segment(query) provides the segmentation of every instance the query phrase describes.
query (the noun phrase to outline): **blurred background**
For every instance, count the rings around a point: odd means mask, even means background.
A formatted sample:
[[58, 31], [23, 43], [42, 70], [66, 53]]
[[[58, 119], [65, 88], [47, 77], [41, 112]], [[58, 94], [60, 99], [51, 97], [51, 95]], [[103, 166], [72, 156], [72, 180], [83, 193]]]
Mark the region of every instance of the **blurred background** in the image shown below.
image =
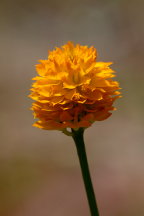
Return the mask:
[[144, 216], [144, 210], [144, 121], [143, 117], [144, 101], [143, 79], [144, 81], [143, 62], [144, 14], [144, 1], [124, 0], [43, 0], [39, 1], [35, 0], [3, 0], [0, 6], [0, 24], [1, 28], [0, 39], [0, 65], [1, 69], [0, 80], [0, 95], [1, 99], [0, 114], [1, 123], [0, 160], [0, 216], [90, 216], [75, 147], [72, 139], [57, 131], [46, 131], [31, 127], [34, 121], [30, 109], [32, 100], [27, 97], [32, 82], [31, 78], [36, 75], [34, 66], [38, 59], [46, 59], [48, 50], [52, 50], [55, 46], [61, 46], [70, 40], [83, 45], [95, 46], [99, 52], [98, 61], [114, 61], [113, 69], [117, 70], [117, 78], [122, 88], [123, 97], [114, 104], [119, 109], [113, 113], [112, 117], [105, 121], [97, 122], [85, 132], [85, 140], [90, 168], [101, 216]]

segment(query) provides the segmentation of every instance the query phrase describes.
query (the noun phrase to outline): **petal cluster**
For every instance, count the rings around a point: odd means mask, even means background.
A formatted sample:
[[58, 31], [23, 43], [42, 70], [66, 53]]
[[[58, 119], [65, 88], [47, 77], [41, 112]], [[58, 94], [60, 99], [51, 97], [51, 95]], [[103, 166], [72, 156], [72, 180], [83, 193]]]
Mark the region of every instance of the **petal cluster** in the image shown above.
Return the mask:
[[36, 65], [37, 74], [39, 75], [32, 79], [35, 81], [32, 86], [30, 97], [35, 101], [32, 106], [32, 110], [34, 111], [34, 117], [39, 120], [33, 125], [42, 129], [53, 130], [62, 130], [68, 128], [72, 128], [76, 129], [82, 127], [89, 127], [93, 122], [107, 119], [111, 115], [111, 111], [114, 110], [113, 103], [119, 97], [119, 86], [118, 82], [112, 79], [115, 75], [113, 70], [109, 66], [113, 63], [109, 62], [97, 62], [97, 50], [93, 47], [82, 46], [78, 44], [76, 45], [69, 41], [66, 45], [49, 52], [48, 59], [44, 60], [39, 60], [40, 64]]

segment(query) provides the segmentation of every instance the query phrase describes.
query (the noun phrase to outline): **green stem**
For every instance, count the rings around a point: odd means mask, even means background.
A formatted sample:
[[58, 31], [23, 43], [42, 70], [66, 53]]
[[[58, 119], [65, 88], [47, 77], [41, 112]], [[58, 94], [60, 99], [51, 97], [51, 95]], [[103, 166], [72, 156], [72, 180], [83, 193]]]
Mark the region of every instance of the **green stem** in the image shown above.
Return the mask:
[[99, 216], [99, 214], [96, 202], [94, 191], [91, 179], [89, 168], [87, 160], [86, 150], [85, 149], [84, 140], [83, 136], [84, 130], [85, 129], [81, 128], [80, 129], [76, 131], [72, 129], [72, 136], [74, 140], [77, 150], [78, 155], [81, 168], [81, 170], [83, 178], [86, 191], [87, 195], [87, 197], [91, 214], [91, 216]]

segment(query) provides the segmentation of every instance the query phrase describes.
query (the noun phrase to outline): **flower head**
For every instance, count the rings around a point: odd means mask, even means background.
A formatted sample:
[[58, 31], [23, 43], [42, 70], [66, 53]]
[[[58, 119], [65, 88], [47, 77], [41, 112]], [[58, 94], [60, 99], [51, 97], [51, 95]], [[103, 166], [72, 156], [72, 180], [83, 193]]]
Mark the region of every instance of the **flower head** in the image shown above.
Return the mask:
[[35, 81], [32, 86], [30, 97], [35, 101], [32, 106], [32, 110], [34, 111], [34, 118], [40, 119], [33, 125], [43, 129], [52, 130], [56, 129], [59, 130], [63, 130], [67, 128], [71, 128], [76, 129], [82, 127], [89, 127], [93, 122], [107, 119], [111, 115], [111, 111], [114, 110], [113, 103], [119, 97], [119, 83], [111, 79], [115, 76], [113, 70], [109, 66], [113, 63], [109, 62], [97, 62], [97, 50], [93, 47], [82, 46], [78, 44], [74, 46], [73, 42], [69, 42], [65, 45], [50, 52], [47, 60], [39, 60], [40, 64], [36, 65], [37, 74], [39, 75], [32, 79]]

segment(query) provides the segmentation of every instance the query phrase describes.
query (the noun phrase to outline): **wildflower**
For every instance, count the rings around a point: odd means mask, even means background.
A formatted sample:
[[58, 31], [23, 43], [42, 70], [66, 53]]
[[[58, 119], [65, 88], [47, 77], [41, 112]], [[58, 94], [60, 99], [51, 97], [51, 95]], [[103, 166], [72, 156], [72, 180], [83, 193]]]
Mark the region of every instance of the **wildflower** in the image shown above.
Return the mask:
[[[115, 110], [113, 104], [116, 99], [120, 97], [119, 87], [119, 83], [112, 79], [115, 75], [113, 70], [110, 68], [111, 62], [97, 62], [97, 50], [93, 47], [82, 46], [78, 44], [74, 46], [73, 42], [68, 42], [67, 44], [50, 52], [47, 60], [39, 60], [40, 64], [36, 65], [37, 74], [39, 75], [32, 79], [35, 81], [32, 86], [30, 97], [35, 101], [32, 106], [32, 110], [34, 111], [34, 118], [40, 119], [33, 125], [37, 127], [48, 130], [60, 130], [67, 135], [72, 136], [76, 147], [87, 196], [90, 210], [91, 216], [99, 216], [99, 212], [91, 179], [87, 158], [83, 134], [84, 136], [84, 129], [90, 126], [96, 121], [106, 120], [111, 115], [111, 111]], [[71, 133], [66, 129], [71, 127]]]
[[97, 62], [97, 50], [93, 47], [88, 48], [87, 46], [75, 45], [71, 42], [69, 42], [65, 45], [50, 52], [47, 60], [39, 60], [40, 64], [36, 65], [37, 74], [39, 75], [32, 79], [35, 81], [32, 86], [30, 97], [35, 101], [32, 106], [32, 110], [34, 111], [34, 118], [40, 119], [33, 125], [37, 127], [48, 130], [64, 130], [67, 128], [77, 129], [90, 127], [93, 122], [107, 119], [111, 115], [111, 111], [114, 110], [113, 103], [119, 97], [119, 85], [117, 81], [111, 80], [115, 75], [113, 70], [109, 67], [113, 62]]

